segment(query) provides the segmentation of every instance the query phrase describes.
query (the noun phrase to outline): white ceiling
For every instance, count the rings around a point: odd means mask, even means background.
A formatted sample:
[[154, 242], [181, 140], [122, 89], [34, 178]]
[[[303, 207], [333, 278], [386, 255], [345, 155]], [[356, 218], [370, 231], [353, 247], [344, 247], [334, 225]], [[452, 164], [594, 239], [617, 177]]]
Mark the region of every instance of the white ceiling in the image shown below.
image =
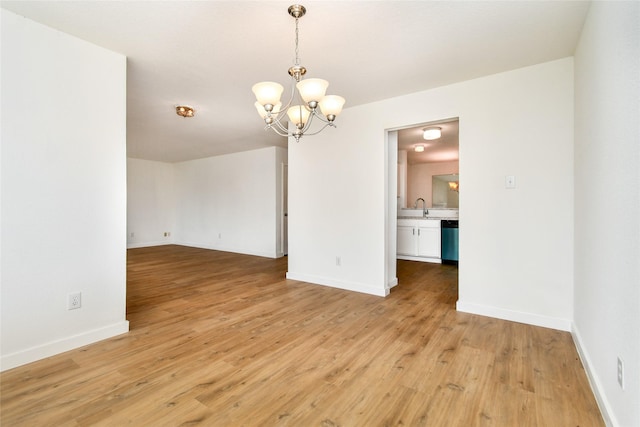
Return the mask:
[[[256, 113], [251, 86], [257, 82], [267, 80], [288, 84], [287, 70], [294, 60], [294, 20], [286, 13], [291, 1], [1, 1], [1, 7], [127, 56], [127, 143], [129, 157], [173, 162], [277, 145], [286, 146], [286, 140], [263, 130], [263, 123]], [[300, 21], [300, 61], [308, 70], [307, 77], [322, 77], [330, 82], [328, 93], [343, 95], [347, 100], [345, 108], [573, 55], [589, 4], [582, 1], [303, 1], [308, 13]], [[195, 118], [185, 119], [174, 114], [176, 104], [192, 105], [197, 111]]]

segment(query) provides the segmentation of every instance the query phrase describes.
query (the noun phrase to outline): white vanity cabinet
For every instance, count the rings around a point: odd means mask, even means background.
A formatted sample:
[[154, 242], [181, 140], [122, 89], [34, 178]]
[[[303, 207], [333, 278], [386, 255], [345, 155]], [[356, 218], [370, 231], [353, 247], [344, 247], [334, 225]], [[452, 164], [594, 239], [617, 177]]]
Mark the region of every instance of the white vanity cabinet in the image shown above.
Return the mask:
[[441, 261], [441, 239], [440, 220], [416, 219], [398, 219], [397, 242], [397, 258], [400, 259], [440, 263]]
[[416, 234], [416, 229], [414, 226], [410, 226], [398, 225], [397, 236], [397, 255], [417, 255], [416, 247], [417, 243]]

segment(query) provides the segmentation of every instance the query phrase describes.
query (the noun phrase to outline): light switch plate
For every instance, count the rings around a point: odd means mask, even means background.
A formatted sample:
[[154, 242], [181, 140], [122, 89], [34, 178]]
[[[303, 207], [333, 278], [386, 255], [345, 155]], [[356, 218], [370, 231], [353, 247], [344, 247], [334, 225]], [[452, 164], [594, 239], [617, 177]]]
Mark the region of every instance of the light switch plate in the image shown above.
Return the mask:
[[507, 175], [509, 176], [505, 176], [505, 188], [509, 189], [513, 189], [516, 188], [515, 176], [511, 175]]

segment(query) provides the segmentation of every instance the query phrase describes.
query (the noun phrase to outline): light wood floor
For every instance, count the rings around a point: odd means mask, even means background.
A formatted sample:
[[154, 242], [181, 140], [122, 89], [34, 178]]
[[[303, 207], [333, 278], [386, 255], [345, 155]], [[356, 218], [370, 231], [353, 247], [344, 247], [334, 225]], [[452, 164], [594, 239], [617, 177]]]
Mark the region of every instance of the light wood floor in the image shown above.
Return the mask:
[[287, 258], [276, 260], [176, 246], [128, 250], [128, 315], [131, 333], [1, 373], [1, 426], [175, 426], [182, 425], [235, 426], [601, 426], [603, 422], [569, 333], [455, 312], [457, 267], [404, 261], [398, 263], [399, 284], [386, 299], [284, 279]]

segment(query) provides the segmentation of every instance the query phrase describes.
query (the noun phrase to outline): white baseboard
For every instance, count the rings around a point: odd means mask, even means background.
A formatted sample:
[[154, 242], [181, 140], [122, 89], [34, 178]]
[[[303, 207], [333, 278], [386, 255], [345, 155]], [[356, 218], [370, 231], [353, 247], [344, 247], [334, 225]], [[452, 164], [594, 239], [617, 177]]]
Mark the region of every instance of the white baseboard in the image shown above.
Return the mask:
[[184, 242], [180, 241], [173, 244], [179, 245], [198, 248], [205, 249], [242, 254], [270, 258], [280, 258], [276, 252], [269, 252], [257, 251], [250, 249], [219, 246], [192, 242]]
[[115, 324], [109, 325], [104, 327], [54, 341], [6, 355], [3, 355], [0, 360], [0, 371], [4, 371], [71, 350], [128, 332], [129, 330], [129, 322], [125, 320]]
[[141, 242], [133, 243], [128, 243], [127, 246], [128, 249], [135, 248], [139, 248], [148, 247], [159, 246], [175, 244], [171, 241], [168, 241], [164, 240], [162, 241]]
[[128, 249], [148, 247], [167, 245], [177, 245], [205, 249], [249, 255], [270, 258], [280, 258], [284, 256], [283, 252], [276, 253], [257, 251], [211, 245], [191, 242], [173, 241], [153, 241], [155, 242], [133, 243], [127, 245]]
[[297, 273], [293, 272], [286, 272], [286, 278], [288, 279], [301, 281], [314, 284], [363, 293], [372, 295], [386, 297], [389, 293], [389, 289], [385, 287], [383, 288], [379, 288], [366, 284], [339, 280], [323, 277]]
[[614, 413], [605, 394], [600, 391], [604, 390], [598, 377], [595, 373], [591, 360], [583, 344], [583, 341], [577, 328], [574, 323], [571, 333], [578, 353], [595, 397], [602, 416], [607, 426], [613, 426], [620, 425], [616, 422], [614, 422]]
[[511, 310], [471, 303], [466, 303], [458, 300], [455, 307], [458, 311], [486, 316], [521, 323], [569, 332], [571, 331], [572, 323], [569, 319], [556, 318], [538, 315], [536, 314]]
[[396, 258], [400, 260], [418, 261], [419, 262], [433, 263], [442, 264], [442, 260], [441, 258], [429, 257], [422, 257], [406, 255], [397, 255]]

